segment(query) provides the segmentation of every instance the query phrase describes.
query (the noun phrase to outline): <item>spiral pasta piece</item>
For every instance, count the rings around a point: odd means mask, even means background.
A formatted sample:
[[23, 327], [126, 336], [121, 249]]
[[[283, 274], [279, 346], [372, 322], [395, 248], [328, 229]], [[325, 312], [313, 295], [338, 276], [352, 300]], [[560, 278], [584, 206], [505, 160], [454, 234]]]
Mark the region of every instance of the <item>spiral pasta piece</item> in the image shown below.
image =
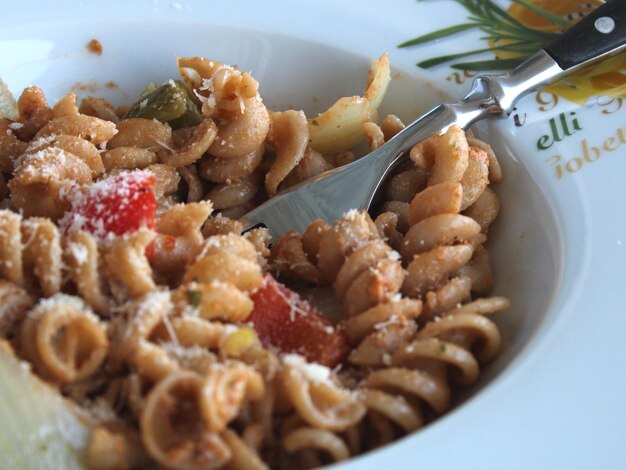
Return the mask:
[[130, 429], [122, 426], [117, 423], [107, 423], [96, 426], [91, 433], [86, 453], [88, 461], [94, 470], [108, 470], [116, 468], [131, 468], [144, 466], [148, 464], [148, 460], [147, 455], [143, 451], [138, 434]]
[[330, 163], [318, 152], [309, 147], [307, 147], [301, 160], [285, 178], [281, 184], [281, 188], [288, 188], [318, 175], [333, 168], [333, 165]]
[[209, 320], [223, 320], [233, 322], [245, 321], [251, 312], [254, 304], [246, 294], [231, 283], [214, 280], [208, 283], [200, 283], [192, 282], [180, 286], [177, 290], [172, 293], [172, 299], [177, 304], [193, 310], [202, 318]]
[[64, 116], [75, 116], [79, 114], [78, 107], [76, 103], [76, 94], [72, 92], [68, 92], [67, 94], [56, 103], [52, 109], [52, 119]]
[[153, 119], [137, 118], [127, 118], [116, 123], [116, 133], [107, 143], [107, 149], [126, 148], [137, 148], [157, 151], [171, 147], [172, 133], [170, 126]]
[[213, 281], [230, 282], [240, 290], [249, 292], [261, 285], [262, 281], [262, 273], [257, 261], [257, 255], [254, 246], [243, 237], [233, 234], [213, 236], [207, 239], [201, 252], [196, 261], [186, 271], [183, 280], [185, 282], [196, 282], [209, 284]]
[[172, 309], [171, 294], [167, 291], [156, 291], [142, 298], [133, 301], [126, 304], [119, 321], [113, 333], [112, 350], [109, 360], [109, 366], [112, 370], [119, 369], [124, 362], [132, 357], [139, 341], [148, 339], [152, 333], [162, 320]]
[[82, 99], [78, 109], [79, 113], [100, 118], [117, 124], [121, 120], [114, 109], [112, 104], [103, 99], [89, 96]]
[[307, 121], [303, 111], [298, 111], [290, 110], [283, 112], [270, 114], [271, 122], [270, 130], [267, 137], [267, 142], [277, 150], [276, 158], [265, 175], [265, 187], [269, 196], [273, 196], [277, 193], [279, 185], [287, 176], [300, 162], [303, 158], [308, 144], [309, 136]]
[[11, 337], [15, 335], [18, 325], [25, 316], [32, 306], [34, 302], [31, 296], [23, 289], [10, 282], [4, 280], [0, 280], [0, 334], [4, 337]]
[[235, 470], [265, 470], [269, 468], [261, 459], [257, 453], [243, 440], [234, 431], [227, 429], [222, 433], [222, 437], [226, 443], [230, 448], [232, 452], [232, 457], [228, 464], [228, 468]]
[[[350, 211], [341, 218], [330, 229], [318, 224], [302, 237], [292, 231], [278, 240], [272, 250], [273, 257], [278, 266], [287, 265], [291, 274], [319, 284], [322, 279], [333, 283], [337, 297], [342, 303], [348, 315], [357, 314], [377, 304], [388, 300], [399, 291], [404, 279], [404, 272], [399, 261], [400, 255], [383, 242], [374, 223], [366, 213]], [[305, 237], [308, 241], [309, 252], [305, 251]], [[317, 266], [313, 264], [316, 258]]]
[[209, 431], [218, 433], [224, 431], [228, 423], [234, 419], [239, 413], [245, 400], [258, 400], [264, 395], [264, 386], [262, 377], [255, 371], [249, 367], [242, 364], [214, 365], [206, 374], [205, 380], [200, 392], [200, 407], [206, 426]]
[[19, 115], [19, 122], [22, 126], [18, 129], [18, 136], [23, 140], [30, 140], [52, 117], [52, 110], [49, 106], [42, 90], [39, 87], [31, 86], [24, 89], [17, 102], [17, 106]]
[[350, 457], [350, 452], [345, 442], [338, 436], [334, 433], [325, 430], [308, 427], [302, 427], [289, 432], [286, 436], [282, 438], [281, 445], [288, 453], [296, 453], [303, 450], [314, 450], [317, 452], [322, 452], [330, 457], [332, 462], [338, 462], [346, 460]]
[[89, 306], [97, 313], [102, 316], [108, 316], [111, 305], [107, 296], [106, 287], [107, 287], [101, 274], [101, 263], [97, 243], [94, 237], [87, 232], [79, 231], [68, 235], [65, 241], [65, 263], [68, 268], [70, 278], [74, 283], [78, 293]]
[[[0, 120], [0, 171], [7, 173], [12, 171], [14, 166], [14, 162], [26, 149], [28, 145], [27, 143], [20, 140], [16, 135], [14, 129], [10, 128], [15, 125], [15, 123], [5, 117]], [[18, 126], [23, 125], [17, 122]]]
[[302, 359], [289, 356], [284, 364], [284, 368], [282, 376], [282, 381], [285, 393], [301, 418], [309, 424], [314, 427], [331, 431], [344, 431], [360, 421], [365, 411], [364, 407], [349, 391], [342, 388], [327, 379], [309, 378], [303, 371]]
[[23, 154], [17, 162], [17, 167], [8, 185], [11, 192], [11, 197], [14, 205], [23, 211], [25, 216], [45, 216], [57, 221], [71, 205], [68, 197], [75, 186], [92, 182], [92, 172], [90, 167], [78, 157], [58, 147], [47, 147], [37, 152]]
[[28, 313], [21, 331], [21, 346], [24, 357], [33, 363], [34, 368], [43, 375], [53, 380], [63, 382], [73, 382], [86, 378], [98, 369], [106, 357], [109, 347], [109, 342], [104, 329], [100, 322], [78, 298], [62, 294], [57, 294], [49, 299], [43, 300], [32, 310]]
[[250, 153], [262, 145], [268, 133], [270, 123], [269, 114], [258, 93], [258, 83], [247, 72], [241, 72], [230, 66], [196, 57], [178, 59], [179, 70], [183, 78], [193, 89], [202, 102], [202, 111], [205, 116], [218, 118], [223, 121], [218, 126], [217, 136], [209, 150], [210, 155], [220, 158], [238, 158]]
[[52, 135], [52, 136], [35, 139], [29, 143], [28, 147], [24, 150], [23, 154], [34, 154], [47, 148], [58, 148], [81, 159], [91, 169], [93, 178], [103, 173], [105, 169], [100, 153], [95, 145], [91, 142], [82, 138], [70, 135]]
[[114, 280], [118, 281], [130, 298], [138, 298], [156, 289], [156, 285], [152, 277], [152, 270], [146, 256], [146, 248], [153, 240], [155, 235], [152, 231], [145, 229], [140, 230], [115, 238], [109, 242], [105, 252], [104, 259]]
[[149, 393], [141, 414], [140, 424], [143, 443], [149, 455], [159, 464], [169, 468], [196, 469], [217, 469], [225, 465], [232, 458], [232, 452], [220, 436], [209, 431], [204, 425], [200, 411], [200, 392], [203, 382], [202, 377], [192, 372], [181, 371], [168, 376], [156, 385]]
[[204, 239], [201, 228], [211, 213], [213, 205], [209, 200], [192, 203], [174, 205], [160, 215], [157, 219], [155, 226], [154, 253], [150, 260], [151, 265], [158, 274], [168, 279], [178, 279], [187, 266], [193, 262], [201, 250]]
[[460, 182], [469, 165], [469, 146], [464, 131], [456, 125], [452, 125], [444, 134], [432, 136], [421, 143], [416, 145], [411, 151], [411, 159], [416, 163], [418, 167], [429, 171], [428, 185], [433, 185], [446, 182]]
[[0, 267], [4, 278], [20, 286], [35, 286], [41, 290], [44, 296], [48, 297], [60, 292], [62, 282], [61, 261], [62, 253], [60, 236], [57, 228], [50, 220], [43, 218], [22, 219], [19, 215], [7, 210], [0, 210]]
[[211, 146], [216, 138], [218, 130], [215, 124], [212, 120], [205, 120], [194, 128], [184, 128], [175, 132], [172, 140], [173, 148], [170, 153], [164, 153], [162, 156], [162, 162], [177, 168], [190, 165], [198, 161]]
[[[360, 148], [348, 148], [365, 138], [371, 150], [379, 147], [405, 127], [393, 114], [378, 122], [376, 113], [390, 78], [388, 57], [373, 61], [363, 97], [340, 98], [327, 112], [308, 122], [302, 110], [268, 111], [259, 93], [259, 83], [247, 72], [197, 56], [177, 60], [185, 85], [178, 83], [176, 110], [186, 113], [168, 123], [140, 117], [145, 106], [159, 108], [168, 97], [150, 84], [131, 111], [94, 97], [78, 102], [72, 91], [50, 107], [40, 89], [31, 86], [19, 97], [16, 114], [0, 120], [0, 197], [0, 235], [0, 334], [37, 373], [85, 411], [94, 424], [87, 448], [89, 468], [135, 467], [256, 469], [317, 467], [338, 462], [392, 441], [429, 423], [450, 408], [459, 390], [477, 382], [483, 365], [496, 358], [502, 339], [492, 315], [510, 307], [508, 299], [490, 295], [495, 284], [486, 243], [501, 204], [491, 184], [502, 180], [502, 171], [492, 147], [455, 126], [416, 145], [379, 193], [384, 200], [371, 214], [353, 209], [335, 221], [315, 221], [301, 234], [291, 231], [270, 244], [269, 230], [259, 227], [246, 232], [238, 217], [279, 192], [330, 169], [357, 160]], [[144, 228], [137, 229], [133, 215], [125, 214], [107, 237], [81, 223], [67, 227], [65, 215], [91, 220], [91, 206], [75, 215], [76, 199], [93, 181], [135, 169], [151, 173], [148, 185], [137, 188], [150, 201], [136, 211]], [[320, 327], [320, 344], [331, 329], [346, 350], [345, 360], [333, 370], [282, 350], [268, 336], [301, 338], [301, 353]], [[297, 295], [288, 295], [289, 313], [276, 297], [263, 305], [264, 277], [285, 277], [286, 289], [293, 289], [328, 317], [318, 325], [315, 310], [299, 309]], [[259, 325], [285, 314], [294, 315], [293, 331], [276, 327], [267, 332]]]
[[78, 114], [65, 115], [52, 119], [37, 132], [37, 137], [45, 137], [55, 135], [70, 135], [86, 139], [96, 145], [104, 144], [112, 138], [117, 132], [115, 124], [95, 117]]
[[392, 354], [414, 337], [417, 330], [416, 320], [422, 312], [422, 302], [418, 300], [402, 298], [394, 299], [388, 302], [380, 303], [357, 315], [345, 319], [342, 323], [347, 338], [353, 348], [348, 358], [349, 363], [362, 367], [384, 367], [390, 365]]
[[217, 183], [230, 183], [238, 181], [246, 177], [259, 167], [263, 159], [265, 145], [261, 146], [242, 156], [233, 158], [221, 158], [209, 156], [201, 161], [199, 167], [199, 175], [206, 180]]

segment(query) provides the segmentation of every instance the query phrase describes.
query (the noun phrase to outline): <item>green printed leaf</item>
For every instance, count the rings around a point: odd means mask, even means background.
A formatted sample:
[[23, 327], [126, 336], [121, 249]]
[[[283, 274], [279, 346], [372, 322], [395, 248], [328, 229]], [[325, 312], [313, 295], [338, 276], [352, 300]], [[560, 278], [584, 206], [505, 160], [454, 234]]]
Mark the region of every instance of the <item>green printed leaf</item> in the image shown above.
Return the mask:
[[508, 44], [510, 45], [499, 46], [475, 50], [462, 53], [447, 55], [434, 58], [419, 62], [420, 63], [416, 64], [422, 68], [430, 68], [440, 64], [461, 58], [481, 53], [490, 52], [500, 50], [509, 50], [513, 49], [521, 43]]
[[560, 16], [556, 15], [549, 11], [531, 3], [525, 0], [511, 0], [514, 2], [523, 6], [529, 10], [545, 18], [554, 24], [562, 27], [567, 29], [571, 26], [570, 22]]
[[396, 47], [402, 48], [421, 44], [432, 41], [455, 34], [476, 27], [476, 24], [467, 23], [469, 24], [463, 24], [441, 29], [415, 38], [402, 43]]
[[[397, 45], [402, 48], [419, 45], [450, 36], [460, 32], [476, 28], [480, 29], [484, 34], [481, 39], [489, 42], [492, 47], [437, 57], [421, 61], [417, 65], [423, 68], [429, 68], [447, 62], [452, 62], [465, 57], [486, 52], [507, 51], [518, 57], [501, 59], [473, 61], [453, 64], [453, 68], [461, 70], [504, 70], [516, 66], [537, 51], [544, 48], [558, 38], [560, 33], [542, 31], [525, 25], [493, 0], [454, 0], [468, 11], [467, 23], [451, 26], [429, 33], [421, 35]], [[533, 4], [526, 0], [510, 0], [541, 16], [566, 31], [571, 25], [566, 19]]]
[[524, 61], [521, 59], [494, 59], [492, 60], [476, 61], [470, 62], [458, 63], [451, 65], [451, 68], [458, 70], [477, 71], [512, 70]]

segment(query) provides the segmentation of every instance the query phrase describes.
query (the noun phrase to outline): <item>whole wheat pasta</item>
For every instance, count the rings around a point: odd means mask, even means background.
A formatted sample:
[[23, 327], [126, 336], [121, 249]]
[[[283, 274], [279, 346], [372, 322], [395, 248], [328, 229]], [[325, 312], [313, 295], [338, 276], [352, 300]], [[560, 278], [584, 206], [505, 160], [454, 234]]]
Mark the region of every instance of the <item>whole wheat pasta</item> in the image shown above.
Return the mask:
[[251, 174], [237, 181], [229, 183], [228, 182], [218, 184], [205, 194], [205, 198], [213, 202], [215, 209], [222, 210], [232, 209], [250, 203], [257, 194], [261, 186], [261, 175], [257, 173], [251, 173]]
[[217, 435], [210, 432], [204, 427], [199, 409], [199, 392], [202, 386], [202, 377], [192, 372], [179, 372], [168, 376], [153, 388], [149, 394], [142, 412], [140, 423], [143, 443], [149, 455], [157, 462], [166, 467], [175, 467], [195, 469], [207, 469], [220, 468], [230, 460], [232, 453], [224, 441]]
[[119, 122], [119, 118], [111, 104], [103, 99], [94, 97], [86, 97], [82, 99], [78, 110], [80, 114], [92, 116], [112, 122], [117, 123]]
[[338, 462], [350, 458], [350, 453], [346, 445], [342, 439], [335, 434], [324, 430], [313, 428], [302, 427], [288, 433], [282, 440], [282, 446], [288, 453], [294, 453], [306, 449], [313, 449], [319, 452], [323, 452], [331, 456], [332, 462]]
[[359, 142], [377, 149], [405, 127], [393, 114], [378, 122], [377, 110], [390, 78], [387, 55], [372, 63], [363, 97], [345, 97], [314, 120], [297, 110], [268, 110], [250, 73], [198, 56], [177, 59], [182, 81], [149, 86], [134, 106], [117, 108], [98, 98], [78, 99], [70, 92], [50, 108], [41, 89], [28, 87], [18, 99], [17, 116], [0, 117], [0, 187], [0, 325], [0, 334], [41, 379], [51, 383], [94, 424], [84, 455], [90, 468], [263, 469], [317, 467], [338, 462], [386, 444], [431, 422], [449, 409], [463, 389], [479, 381], [482, 367], [497, 356], [502, 340], [494, 315], [510, 307], [508, 299], [492, 294], [494, 280], [487, 243], [501, 205], [492, 184], [502, 179], [502, 171], [492, 147], [455, 126], [416, 145], [380, 191], [382, 202], [370, 212], [351, 210], [335, 221], [316, 220], [302, 233], [290, 232], [272, 241], [269, 230], [260, 226], [242, 234], [243, 223], [235, 219], [282, 190], [360, 157]]
[[202, 186], [202, 183], [199, 177], [195, 166], [191, 165], [185, 167], [181, 167], [177, 169], [179, 174], [188, 186], [187, 193], [186, 202], [190, 203], [197, 202], [201, 200], [204, 194], [204, 190]]
[[75, 186], [92, 182], [92, 169], [78, 157], [57, 147], [49, 147], [33, 154], [24, 154], [20, 160], [12, 178], [8, 183], [13, 204], [27, 216], [38, 216], [47, 217], [55, 220], [61, 217], [70, 206], [69, 196]]
[[33, 300], [25, 290], [8, 281], [2, 280], [0, 283], [0, 334], [4, 337], [10, 338], [14, 337], [19, 324], [24, 317], [33, 305]]
[[372, 151], [377, 149], [385, 143], [385, 138], [382, 130], [376, 123], [372, 122], [367, 122], [363, 124], [365, 136], [368, 141], [370, 150]]
[[187, 306], [197, 312], [200, 317], [209, 320], [224, 320], [233, 322], [244, 321], [249, 315], [253, 308], [253, 304], [247, 295], [231, 283], [214, 280], [208, 283], [200, 283], [192, 282], [182, 285], [172, 293], [172, 298], [174, 302], [182, 306]]
[[202, 111], [205, 116], [221, 118], [223, 122], [218, 126], [218, 134], [209, 151], [212, 156], [223, 158], [236, 158], [248, 154], [258, 148], [266, 138], [270, 122], [268, 112], [258, 93], [258, 83], [248, 73], [239, 71], [232, 67], [198, 57], [178, 59], [178, 65], [182, 76], [202, 101]]
[[211, 368], [207, 373], [200, 392], [200, 407], [206, 427], [213, 432], [221, 432], [225, 430], [227, 425], [240, 413], [244, 400], [258, 400], [264, 395], [264, 386], [262, 377], [255, 371], [247, 366], [233, 363], [224, 365], [217, 365]]
[[324, 158], [322, 154], [309, 147], [307, 147], [301, 160], [296, 166], [287, 176], [279, 188], [279, 192], [283, 187], [287, 188], [320, 174], [333, 168], [333, 166]]
[[24, 356], [33, 363], [38, 372], [54, 381], [71, 382], [81, 380], [97, 371], [104, 360], [109, 348], [109, 342], [103, 327], [98, 320], [79, 299], [61, 293], [53, 297], [39, 302], [27, 315], [21, 331], [20, 343]]
[[28, 143], [22, 141], [16, 136], [14, 130], [9, 126], [13, 124], [12, 121], [6, 118], [2, 118], [0, 121], [0, 171], [5, 172], [12, 172], [14, 165], [14, 161], [26, 150]]
[[142, 169], [158, 162], [157, 154], [151, 150], [137, 147], [117, 147], [102, 153], [101, 158], [106, 171], [110, 171], [114, 169], [134, 169], [138, 168]]
[[160, 200], [166, 195], [168, 195], [177, 191], [180, 181], [180, 176], [176, 169], [170, 165], [157, 163], [146, 167], [145, 170], [151, 172], [155, 177], [155, 183], [154, 188], [155, 196]]
[[209, 156], [201, 161], [199, 167], [199, 175], [206, 180], [217, 183], [224, 183], [235, 182], [251, 174], [262, 162], [265, 149], [264, 145], [263, 145], [240, 157], [228, 158], [221, 158]]
[[150, 260], [151, 265], [157, 274], [167, 279], [179, 279], [187, 266], [193, 262], [200, 251], [204, 238], [201, 232], [202, 227], [212, 210], [212, 204], [208, 201], [203, 201], [192, 203], [174, 205], [165, 210], [157, 219], [155, 225], [154, 253]]
[[228, 464], [228, 466], [234, 470], [263, 470], [268, 468], [257, 453], [233, 431], [228, 429], [223, 432], [222, 437], [226, 443], [230, 448], [232, 452], [232, 457]]
[[402, 130], [403, 130], [405, 126], [403, 122], [396, 116], [392, 114], [385, 116], [380, 126], [383, 132], [385, 140], [386, 141], [390, 139]]
[[99, 175], [104, 172], [105, 168], [103, 163], [101, 154], [93, 143], [80, 137], [68, 135], [56, 135], [33, 140], [24, 151], [25, 154], [33, 154], [50, 147], [57, 148], [76, 156], [89, 166], [94, 177]]
[[147, 230], [141, 230], [131, 234], [111, 240], [105, 250], [104, 260], [107, 265], [112, 278], [121, 284], [130, 298], [138, 298], [154, 290], [156, 285], [152, 277], [152, 270], [146, 256], [146, 248], [154, 239], [154, 232]]
[[93, 462], [92, 467], [96, 470], [106, 470], [114, 468], [125, 468], [139, 467], [147, 464], [148, 460], [147, 456], [143, 451], [140, 440], [138, 435], [129, 429], [120, 427], [114, 423], [108, 423], [96, 426], [91, 434], [87, 450], [87, 457], [89, 462]]
[[459, 182], [462, 178], [468, 166], [469, 154], [469, 145], [463, 131], [458, 126], [452, 125], [444, 134], [430, 137], [422, 143], [416, 145], [411, 151], [411, 157], [419, 168], [429, 171], [428, 185], [432, 185], [447, 182]]
[[399, 173], [390, 178], [386, 193], [386, 200], [393, 201], [410, 202], [416, 195], [426, 187], [428, 174], [418, 168], [413, 168]]
[[52, 109], [52, 119], [59, 117], [66, 116], [75, 116], [79, 114], [78, 107], [76, 103], [76, 94], [72, 92], [69, 92], [54, 105]]
[[172, 131], [169, 125], [152, 119], [138, 118], [127, 118], [116, 123], [117, 133], [107, 143], [107, 149], [114, 149], [120, 147], [134, 147], [156, 151], [162, 149], [166, 149], [171, 146], [172, 136]]
[[22, 219], [19, 215], [3, 209], [0, 213], [0, 265], [4, 278], [20, 286], [27, 286], [40, 289], [44, 296], [50, 296], [60, 291], [62, 279], [61, 266], [61, 242], [57, 227], [50, 220], [43, 218]]
[[270, 130], [267, 137], [268, 143], [276, 149], [276, 158], [270, 167], [266, 175], [265, 182], [265, 187], [269, 196], [276, 194], [279, 185], [285, 178], [298, 164], [303, 158], [309, 139], [308, 126], [304, 112], [300, 111], [289, 110], [281, 113], [273, 113], [270, 115], [271, 121]]
[[282, 381], [285, 392], [291, 403], [298, 412], [303, 420], [315, 427], [333, 431], [342, 431], [356, 424], [362, 417], [365, 411], [360, 402], [347, 391], [327, 380], [308, 379], [297, 361], [291, 360], [285, 367], [283, 372]]
[[491, 189], [486, 188], [478, 199], [469, 207], [464, 212], [464, 214], [476, 220], [480, 225], [483, 232], [487, 232], [490, 226], [496, 218], [500, 209], [500, 203], [496, 194]]
[[30, 86], [24, 90], [17, 101], [17, 106], [19, 114], [19, 122], [22, 126], [18, 130], [18, 135], [25, 140], [31, 139], [41, 128], [45, 126], [52, 117], [52, 110], [49, 106], [42, 90], [35, 86]]
[[186, 128], [176, 131], [173, 136], [172, 141], [173, 148], [171, 153], [163, 153], [161, 158], [163, 162], [175, 167], [183, 167], [194, 163], [201, 158], [204, 153], [210, 148], [217, 135], [217, 128], [212, 120], [206, 120], [199, 124], [194, 129]]
[[258, 287], [261, 283], [261, 270], [257, 263], [256, 251], [253, 245], [245, 238], [233, 235], [218, 235], [208, 238], [196, 262], [187, 269], [184, 278], [185, 282], [195, 281], [205, 283], [209, 283], [213, 281], [231, 282], [238, 288], [245, 291], [250, 291]]
[[71, 135], [87, 139], [96, 145], [104, 144], [109, 140], [117, 133], [117, 129], [113, 123], [95, 117], [76, 114], [78, 115], [66, 115], [52, 119], [37, 132], [37, 137], [45, 137], [55, 135]]

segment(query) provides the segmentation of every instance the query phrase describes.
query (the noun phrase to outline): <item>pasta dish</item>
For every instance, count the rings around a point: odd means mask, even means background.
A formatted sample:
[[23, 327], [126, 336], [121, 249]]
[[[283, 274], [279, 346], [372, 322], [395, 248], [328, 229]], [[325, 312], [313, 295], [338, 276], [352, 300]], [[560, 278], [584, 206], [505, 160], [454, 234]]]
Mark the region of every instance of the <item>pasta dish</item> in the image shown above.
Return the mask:
[[26, 87], [17, 100], [14, 114], [0, 118], [0, 336], [19, 359], [89, 422], [91, 432], [84, 453], [89, 469], [155, 468], [214, 469], [312, 468], [341, 461], [388, 443], [431, 422], [452, 407], [459, 392], [477, 381], [481, 366], [498, 355], [501, 334], [490, 316], [509, 307], [508, 299], [491, 295], [494, 282], [485, 243], [500, 206], [492, 185], [503, 178], [492, 147], [455, 126], [416, 145], [386, 185], [383, 202], [371, 214], [353, 209], [336, 221], [315, 221], [302, 233], [290, 232], [273, 241], [265, 227], [243, 232], [239, 217], [284, 189], [359, 157], [355, 149], [362, 141], [372, 150], [382, 145], [405, 126], [395, 115], [377, 116], [390, 78], [388, 58], [384, 55], [372, 63], [363, 96], [341, 98], [324, 113], [312, 118], [297, 110], [269, 111], [260, 96], [258, 83], [249, 73], [199, 57], [178, 58], [179, 79], [148, 86], [135, 103], [122, 109], [94, 96], [79, 101], [71, 91], [51, 107], [39, 87]]

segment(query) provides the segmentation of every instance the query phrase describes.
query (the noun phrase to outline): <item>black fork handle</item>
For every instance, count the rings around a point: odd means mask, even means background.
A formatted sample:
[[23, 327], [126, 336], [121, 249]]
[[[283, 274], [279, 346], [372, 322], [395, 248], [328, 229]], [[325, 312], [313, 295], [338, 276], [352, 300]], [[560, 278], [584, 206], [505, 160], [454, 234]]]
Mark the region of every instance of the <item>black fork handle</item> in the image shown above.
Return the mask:
[[557, 41], [545, 49], [564, 71], [582, 65], [589, 60], [604, 54], [612, 53], [626, 42], [626, 0], [609, 0], [604, 4], [592, 11], [589, 15], [566, 31]]

